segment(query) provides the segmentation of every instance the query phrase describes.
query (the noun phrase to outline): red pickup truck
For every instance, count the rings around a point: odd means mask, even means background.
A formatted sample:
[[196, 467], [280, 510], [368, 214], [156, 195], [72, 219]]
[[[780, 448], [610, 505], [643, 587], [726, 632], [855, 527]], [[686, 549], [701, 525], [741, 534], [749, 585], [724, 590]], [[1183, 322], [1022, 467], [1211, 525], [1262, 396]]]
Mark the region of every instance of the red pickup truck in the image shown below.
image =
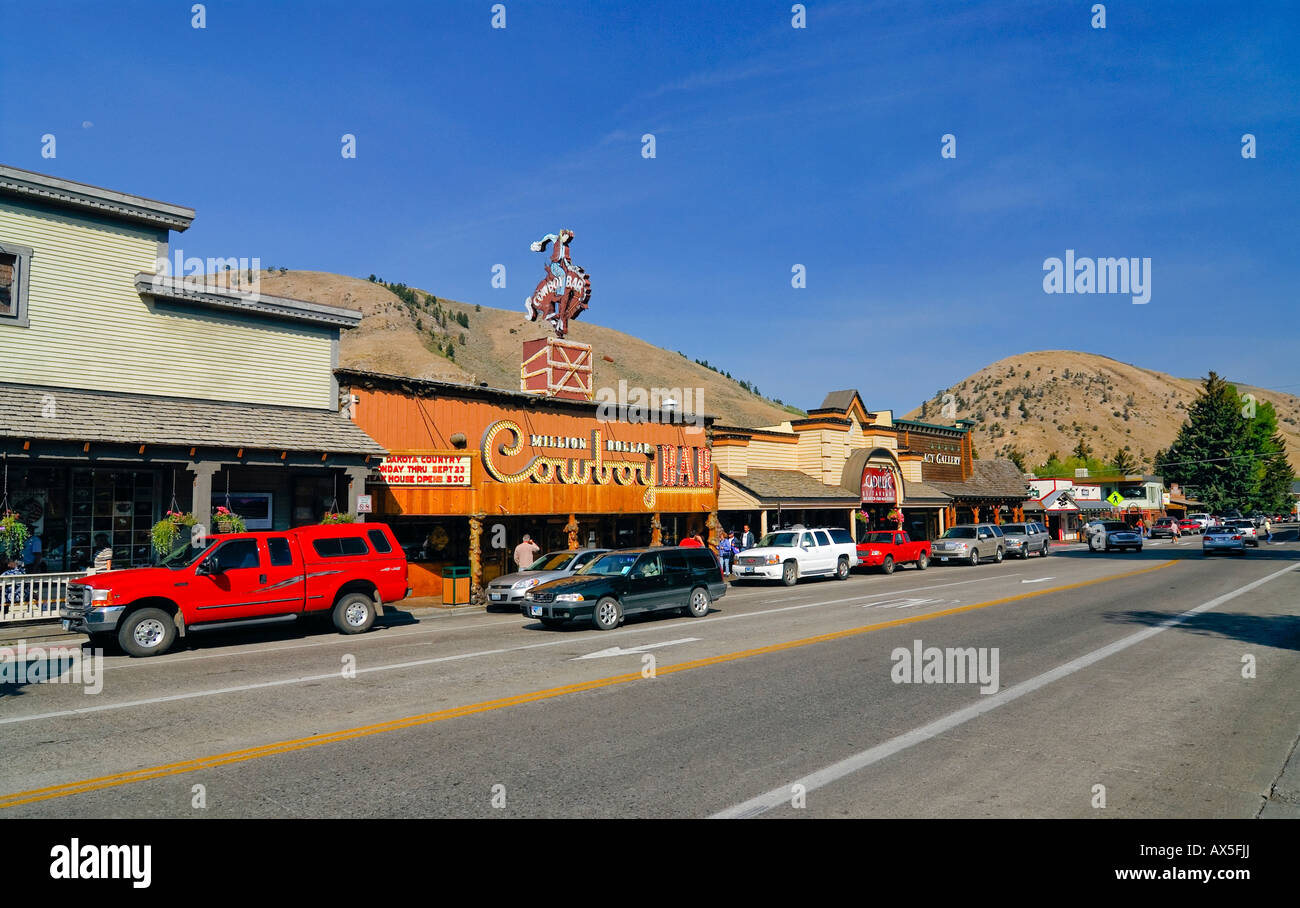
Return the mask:
[[863, 540], [857, 542], [857, 552], [862, 565], [877, 567], [884, 573], [891, 574], [896, 565], [911, 563], [921, 570], [927, 569], [931, 555], [931, 545], [929, 541], [912, 541], [906, 531], [901, 530], [869, 531]]
[[133, 657], [161, 654], [189, 631], [275, 622], [310, 615], [330, 615], [339, 631], [351, 635], [368, 630], [387, 603], [409, 596], [407, 557], [386, 524], [361, 523], [312, 526], [273, 532], [252, 532], [214, 536], [191, 558], [167, 566], [108, 571], [71, 581], [61, 614], [64, 629], [88, 633], [93, 641], [115, 639]]

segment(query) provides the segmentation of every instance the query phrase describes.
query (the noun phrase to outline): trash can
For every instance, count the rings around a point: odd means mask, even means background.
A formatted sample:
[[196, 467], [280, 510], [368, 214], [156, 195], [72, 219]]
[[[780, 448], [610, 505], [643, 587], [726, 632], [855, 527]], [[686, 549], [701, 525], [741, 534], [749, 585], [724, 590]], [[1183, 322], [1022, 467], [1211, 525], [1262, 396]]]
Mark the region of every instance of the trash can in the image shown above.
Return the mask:
[[444, 605], [453, 605], [468, 604], [470, 600], [470, 568], [466, 566], [457, 566], [453, 567], [445, 567], [442, 572], [442, 596]]

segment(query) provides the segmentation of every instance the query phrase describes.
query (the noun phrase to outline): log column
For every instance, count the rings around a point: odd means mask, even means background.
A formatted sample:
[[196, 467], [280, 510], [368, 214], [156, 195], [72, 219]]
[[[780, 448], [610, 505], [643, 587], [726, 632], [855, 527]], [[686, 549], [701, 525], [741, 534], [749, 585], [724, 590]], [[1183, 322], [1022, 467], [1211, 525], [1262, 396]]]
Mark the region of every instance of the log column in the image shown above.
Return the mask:
[[662, 545], [662, 534], [663, 526], [660, 517], [660, 513], [656, 512], [652, 515], [650, 526], [651, 530], [650, 546], [658, 546]]
[[488, 600], [482, 585], [482, 572], [481, 541], [484, 513], [478, 513], [471, 516], [469, 520], [469, 540], [470, 598], [471, 602], [477, 605], [485, 605]]
[[568, 522], [564, 528], [567, 534], [568, 548], [571, 551], [578, 549], [579, 533], [580, 528], [575, 516], [577, 515], [570, 513]]

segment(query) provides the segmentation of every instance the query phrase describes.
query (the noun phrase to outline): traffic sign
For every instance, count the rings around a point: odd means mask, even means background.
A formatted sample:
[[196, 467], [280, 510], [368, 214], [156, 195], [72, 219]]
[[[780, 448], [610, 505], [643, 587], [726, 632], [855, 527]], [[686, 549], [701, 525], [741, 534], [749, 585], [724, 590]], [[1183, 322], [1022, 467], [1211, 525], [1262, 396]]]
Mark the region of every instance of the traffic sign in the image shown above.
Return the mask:
[[1123, 496], [1120, 495], [1118, 491], [1114, 491], [1109, 495], [1108, 495], [1106, 500], [1115, 507], [1119, 507], [1123, 504], [1124, 500]]

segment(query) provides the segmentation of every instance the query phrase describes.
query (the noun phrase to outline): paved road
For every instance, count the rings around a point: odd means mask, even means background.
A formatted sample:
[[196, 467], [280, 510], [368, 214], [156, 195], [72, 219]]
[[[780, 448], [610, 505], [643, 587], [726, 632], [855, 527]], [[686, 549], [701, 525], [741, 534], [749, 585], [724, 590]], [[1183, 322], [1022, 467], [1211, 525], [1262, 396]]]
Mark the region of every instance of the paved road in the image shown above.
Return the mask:
[[[1069, 546], [1046, 558], [802, 583], [796, 587], [735, 587], [706, 618], [654, 617], [605, 633], [580, 627], [553, 632], [517, 615], [480, 612], [415, 620], [398, 615], [370, 634], [352, 638], [301, 627], [194, 637], [186, 648], [152, 660], [105, 657], [102, 692], [89, 696], [73, 683], [8, 686], [0, 700], [0, 817], [541, 816], [1017, 816], [1238, 817], [1300, 814], [1295, 767], [1283, 774], [1300, 732], [1293, 694], [1300, 685], [1300, 548], [1291, 529], [1287, 541], [1235, 558], [1202, 559], [1198, 544], [1151, 545], [1142, 554], [1090, 554]], [[972, 648], [998, 676], [959, 681], [944, 664], [944, 683], [896, 682], [902, 653], [929, 649]]]

